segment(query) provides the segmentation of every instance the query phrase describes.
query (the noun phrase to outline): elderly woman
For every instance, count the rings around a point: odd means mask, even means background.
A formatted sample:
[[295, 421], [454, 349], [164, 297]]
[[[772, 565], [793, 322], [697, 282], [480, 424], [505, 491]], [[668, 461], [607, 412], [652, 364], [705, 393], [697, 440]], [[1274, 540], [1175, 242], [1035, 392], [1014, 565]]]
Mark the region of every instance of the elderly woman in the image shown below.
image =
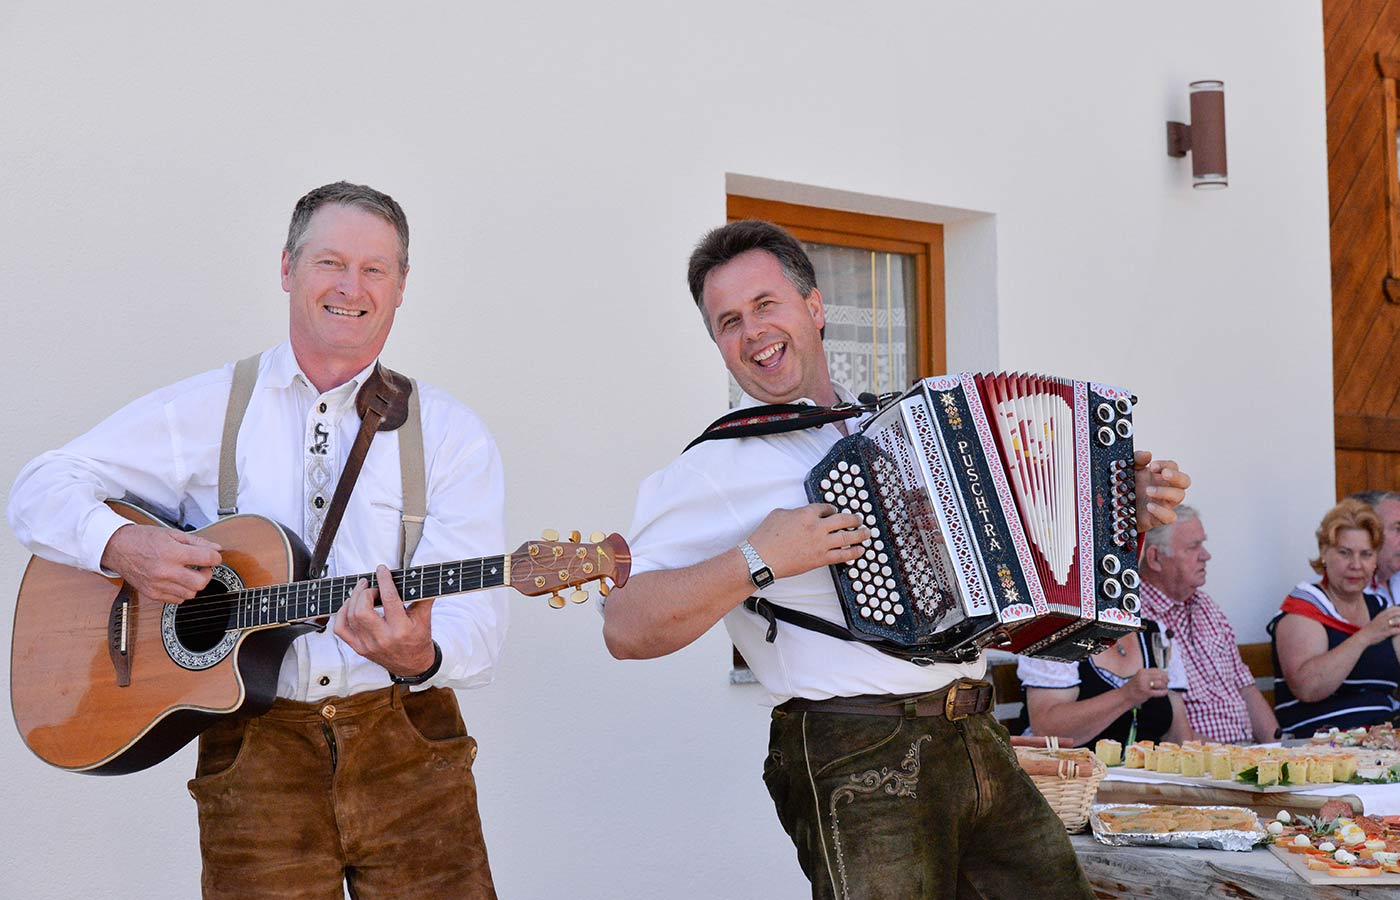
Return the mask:
[[1144, 620], [1142, 631], [1127, 633], [1107, 649], [1076, 664], [1022, 657], [1018, 661], [1018, 676], [1023, 684], [1031, 732], [1037, 735], [1056, 736], [1076, 746], [1089, 745], [1105, 737], [1126, 744], [1131, 740], [1180, 741], [1194, 739], [1182, 698], [1188, 684], [1180, 654], [1172, 654], [1156, 623]]
[[1370, 591], [1383, 536], [1382, 524], [1373, 509], [1358, 500], [1344, 500], [1328, 512], [1316, 532], [1320, 557], [1310, 562], [1322, 580], [1299, 584], [1283, 602], [1280, 613], [1269, 623], [1275, 673], [1275, 709], [1283, 731], [1301, 734], [1332, 727], [1345, 728], [1388, 721], [1400, 707], [1392, 693], [1400, 686], [1400, 609], [1390, 606]]

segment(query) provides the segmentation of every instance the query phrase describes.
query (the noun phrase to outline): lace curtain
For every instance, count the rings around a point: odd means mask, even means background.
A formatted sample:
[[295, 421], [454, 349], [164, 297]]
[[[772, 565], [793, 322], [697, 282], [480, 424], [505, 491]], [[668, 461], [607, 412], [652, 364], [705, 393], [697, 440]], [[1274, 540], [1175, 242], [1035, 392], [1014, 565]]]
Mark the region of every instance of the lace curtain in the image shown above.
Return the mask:
[[[914, 323], [915, 279], [914, 260], [911, 256], [833, 245], [803, 242], [813, 263], [826, 314], [825, 350], [832, 379], [857, 394], [868, 391], [877, 393], [908, 388], [911, 382], [909, 361], [914, 354]], [[730, 407], [738, 405], [739, 387], [730, 377]]]

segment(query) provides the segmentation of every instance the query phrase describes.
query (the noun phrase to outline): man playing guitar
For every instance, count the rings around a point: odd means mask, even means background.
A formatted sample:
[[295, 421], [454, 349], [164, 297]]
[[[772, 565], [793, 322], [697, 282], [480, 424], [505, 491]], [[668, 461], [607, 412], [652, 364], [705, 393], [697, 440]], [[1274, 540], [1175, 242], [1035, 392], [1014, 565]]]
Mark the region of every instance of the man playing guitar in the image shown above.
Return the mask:
[[[488, 683], [508, 626], [504, 591], [404, 605], [384, 564], [399, 561], [403, 511], [399, 432], [387, 431], [372, 441], [325, 564], [326, 575], [377, 571], [377, 585], [361, 580], [326, 630], [297, 636], [280, 662], [275, 703], [256, 719], [225, 718], [201, 735], [197, 776], [189, 783], [199, 811], [204, 896], [339, 897], [347, 881], [354, 896], [388, 898], [494, 897], [471, 769], [477, 746], [464, 728], [453, 690]], [[360, 425], [355, 396], [372, 375], [401, 303], [408, 269], [408, 226], [395, 200], [372, 188], [340, 182], [315, 189], [296, 203], [281, 260], [281, 283], [290, 296], [290, 340], [262, 354], [236, 441], [236, 509], [273, 519], [315, 544]], [[234, 369], [231, 365], [178, 382], [135, 401], [68, 445], [40, 456], [22, 470], [11, 493], [9, 520], [22, 543], [47, 560], [119, 577], [141, 596], [174, 605], [191, 599], [208, 584], [225, 548], [175, 529], [131, 523], [104, 501], [135, 496], [186, 526], [201, 527], [232, 511], [219, 502], [220, 465]], [[472, 412], [440, 390], [419, 383], [426, 508], [415, 558], [431, 562], [497, 553], [503, 542], [504, 488], [499, 456], [490, 433]]]

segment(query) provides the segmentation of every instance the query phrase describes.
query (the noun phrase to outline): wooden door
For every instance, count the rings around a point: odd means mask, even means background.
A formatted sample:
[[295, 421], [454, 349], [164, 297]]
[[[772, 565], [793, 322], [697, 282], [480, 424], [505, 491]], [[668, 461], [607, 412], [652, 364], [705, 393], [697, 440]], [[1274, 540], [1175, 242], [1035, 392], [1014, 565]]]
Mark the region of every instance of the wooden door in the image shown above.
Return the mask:
[[1338, 496], [1364, 489], [1400, 489], [1400, 226], [1400, 177], [1397, 170], [1396, 75], [1400, 75], [1400, 0], [1323, 0], [1326, 81], [1333, 323], [1336, 474]]

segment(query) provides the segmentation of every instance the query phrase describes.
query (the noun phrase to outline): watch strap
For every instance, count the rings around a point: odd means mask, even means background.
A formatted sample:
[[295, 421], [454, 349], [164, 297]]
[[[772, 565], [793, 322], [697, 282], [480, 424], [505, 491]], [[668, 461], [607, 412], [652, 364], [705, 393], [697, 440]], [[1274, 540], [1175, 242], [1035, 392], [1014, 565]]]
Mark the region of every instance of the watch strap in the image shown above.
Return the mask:
[[401, 676], [390, 673], [391, 683], [404, 685], [416, 685], [424, 683], [436, 675], [441, 668], [443, 657], [441, 649], [437, 642], [433, 640], [434, 656], [433, 662], [427, 670], [417, 675]]
[[767, 586], [773, 582], [774, 576], [771, 569], [748, 541], [743, 541], [739, 548], [747, 563], [751, 581], [757, 587], [762, 588]]

